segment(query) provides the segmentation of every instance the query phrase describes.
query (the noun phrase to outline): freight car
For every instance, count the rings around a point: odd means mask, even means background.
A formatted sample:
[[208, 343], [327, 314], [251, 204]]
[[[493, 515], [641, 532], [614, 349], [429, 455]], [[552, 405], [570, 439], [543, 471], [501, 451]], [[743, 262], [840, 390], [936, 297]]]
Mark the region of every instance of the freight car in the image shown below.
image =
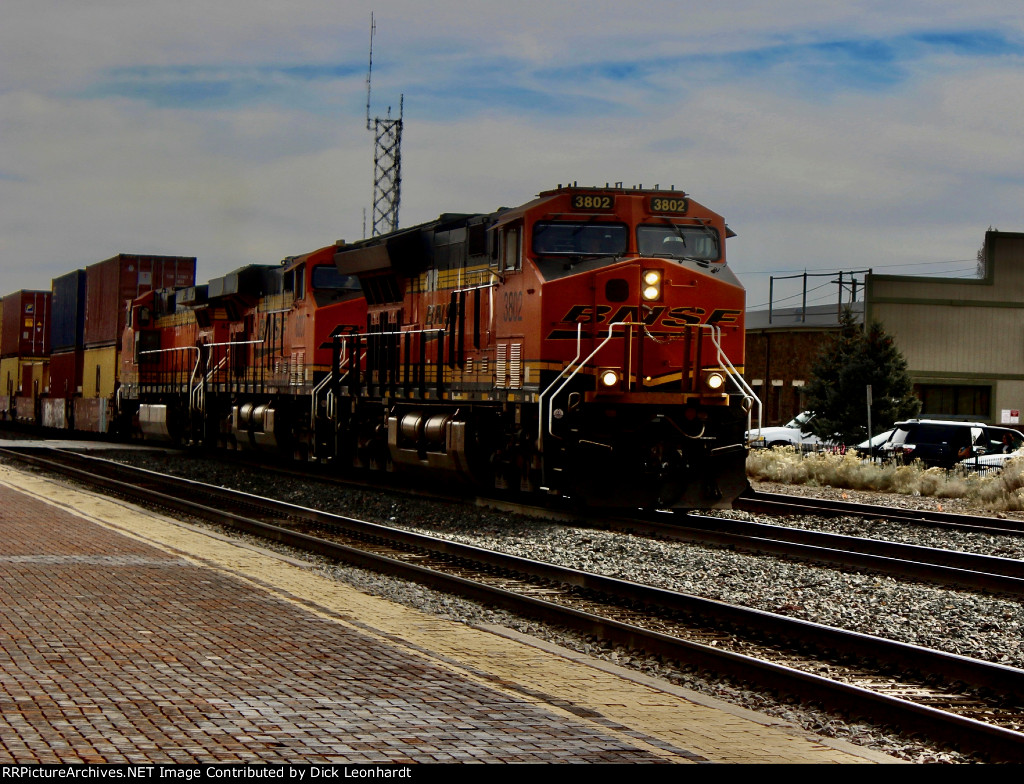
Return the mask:
[[211, 282], [205, 291], [151, 292], [135, 301], [123, 342], [118, 407], [145, 437], [247, 449], [273, 449], [316, 461], [381, 470], [410, 471], [468, 482], [498, 491], [566, 495], [604, 506], [691, 508], [726, 507], [746, 486], [744, 433], [754, 396], [742, 380], [744, 291], [725, 262], [724, 241], [730, 233], [721, 217], [677, 190], [558, 187], [519, 207], [488, 214], [444, 214], [433, 221], [354, 244], [337, 243], [272, 267], [248, 267]]
[[[193, 274], [159, 286], [136, 284], [116, 347], [117, 384], [107, 389], [97, 364], [93, 394], [104, 416], [98, 429], [181, 444], [272, 450], [336, 466], [406, 472], [471, 483], [494, 492], [567, 496], [601, 506], [689, 509], [727, 506], [746, 487], [744, 434], [756, 399], [741, 377], [744, 345], [744, 291], [725, 262], [725, 239], [732, 235], [722, 217], [677, 190], [572, 187], [546, 191], [527, 204], [486, 214], [444, 214], [430, 222], [352, 244], [341, 242], [271, 265], [250, 265], [201, 286], [194, 283], [194, 260], [167, 258], [179, 272], [191, 261]], [[42, 398], [81, 397], [94, 371], [60, 357], [72, 380], [44, 391]], [[83, 401], [67, 399], [47, 424], [96, 430], [96, 417], [77, 414]], [[90, 281], [77, 276], [61, 285], [92, 303]], [[18, 394], [11, 390], [0, 406], [12, 415]], [[106, 345], [113, 314], [102, 317]], [[86, 312], [84, 334], [96, 333]]]

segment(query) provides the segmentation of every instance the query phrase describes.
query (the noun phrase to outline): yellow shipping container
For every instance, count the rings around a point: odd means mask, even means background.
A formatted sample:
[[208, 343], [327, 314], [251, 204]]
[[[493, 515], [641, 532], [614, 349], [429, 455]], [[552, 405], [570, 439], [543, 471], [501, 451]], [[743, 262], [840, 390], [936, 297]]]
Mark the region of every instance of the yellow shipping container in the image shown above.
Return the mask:
[[12, 396], [17, 395], [21, 384], [20, 365], [20, 360], [17, 356], [5, 358], [0, 361], [0, 394]]
[[8, 357], [0, 360], [0, 394], [27, 397], [36, 397], [46, 392], [49, 384], [49, 360], [45, 359], [33, 358]]
[[49, 385], [49, 360], [32, 359], [34, 360], [23, 360], [23, 375], [25, 365], [31, 365], [32, 369], [32, 384], [29, 389], [23, 391], [23, 395], [30, 395], [36, 397], [47, 392]]
[[118, 349], [116, 346], [88, 349], [84, 350], [82, 398], [96, 398], [107, 399], [113, 396], [117, 377], [118, 357]]

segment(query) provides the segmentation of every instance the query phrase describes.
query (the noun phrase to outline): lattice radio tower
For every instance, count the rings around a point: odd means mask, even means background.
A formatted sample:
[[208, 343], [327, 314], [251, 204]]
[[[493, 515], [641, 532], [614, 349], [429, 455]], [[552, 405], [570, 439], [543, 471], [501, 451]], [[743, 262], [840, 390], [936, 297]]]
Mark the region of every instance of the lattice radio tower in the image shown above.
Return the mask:
[[401, 186], [401, 142], [403, 123], [404, 93], [400, 98], [399, 117], [391, 118], [391, 109], [389, 105], [386, 118], [377, 117], [371, 121], [371, 105], [372, 47], [375, 25], [371, 13], [370, 51], [367, 81], [367, 130], [373, 131], [375, 140], [374, 153], [374, 187], [372, 207], [372, 236], [377, 236], [397, 229]]

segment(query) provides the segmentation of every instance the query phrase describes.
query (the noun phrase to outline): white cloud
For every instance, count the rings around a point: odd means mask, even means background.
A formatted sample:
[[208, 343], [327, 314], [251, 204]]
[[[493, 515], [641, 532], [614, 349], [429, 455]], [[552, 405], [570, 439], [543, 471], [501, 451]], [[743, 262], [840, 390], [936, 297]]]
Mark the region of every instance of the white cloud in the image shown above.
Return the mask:
[[[609, 1], [530, 3], [453, 2], [297, 0], [292, 3], [182, 0], [171, 5], [122, 0], [8, 0], [0, 36], [0, 257], [4, 291], [48, 286], [49, 278], [124, 250], [197, 254], [204, 279], [246, 262], [270, 263], [338, 239], [359, 237], [372, 190], [372, 139], [364, 127], [364, 74], [370, 10], [376, 13], [374, 113], [406, 95], [402, 222], [405, 226], [447, 211], [483, 211], [524, 201], [560, 182], [674, 184], [724, 215], [740, 236], [731, 242], [732, 259], [759, 303], [768, 270], [841, 268], [972, 258], [988, 225], [1020, 230], [1021, 95], [1024, 71], [1011, 43], [1022, 31], [1016, 3], [821, 3], [794, 0], [767, 4], [736, 0], [698, 7], [665, 0], [631, 6]], [[923, 45], [920, 33], [955, 33], [949, 45]], [[204, 105], [190, 104], [196, 84], [214, 85]], [[320, 79], [303, 79], [288, 67], [319, 68]], [[858, 74], [859, 58], [868, 64], [877, 43], [880, 65]], [[1010, 43], [987, 56], [985, 35]], [[324, 70], [337, 67], [344, 76], [323, 79]]]

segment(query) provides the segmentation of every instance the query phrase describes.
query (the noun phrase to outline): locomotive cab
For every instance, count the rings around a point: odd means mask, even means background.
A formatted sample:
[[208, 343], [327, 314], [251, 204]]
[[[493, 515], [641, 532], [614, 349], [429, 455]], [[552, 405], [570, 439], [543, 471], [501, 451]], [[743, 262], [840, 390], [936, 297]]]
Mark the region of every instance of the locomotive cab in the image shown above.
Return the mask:
[[744, 430], [753, 395], [742, 380], [744, 291], [725, 262], [724, 239], [732, 235], [720, 217], [678, 192], [572, 188], [540, 194], [543, 202], [524, 212], [527, 267], [536, 268], [544, 293], [540, 323], [546, 327], [537, 350], [541, 355], [535, 447], [542, 456], [538, 481], [547, 486], [572, 487], [578, 496], [593, 504], [693, 508], [726, 506], [746, 488]]

